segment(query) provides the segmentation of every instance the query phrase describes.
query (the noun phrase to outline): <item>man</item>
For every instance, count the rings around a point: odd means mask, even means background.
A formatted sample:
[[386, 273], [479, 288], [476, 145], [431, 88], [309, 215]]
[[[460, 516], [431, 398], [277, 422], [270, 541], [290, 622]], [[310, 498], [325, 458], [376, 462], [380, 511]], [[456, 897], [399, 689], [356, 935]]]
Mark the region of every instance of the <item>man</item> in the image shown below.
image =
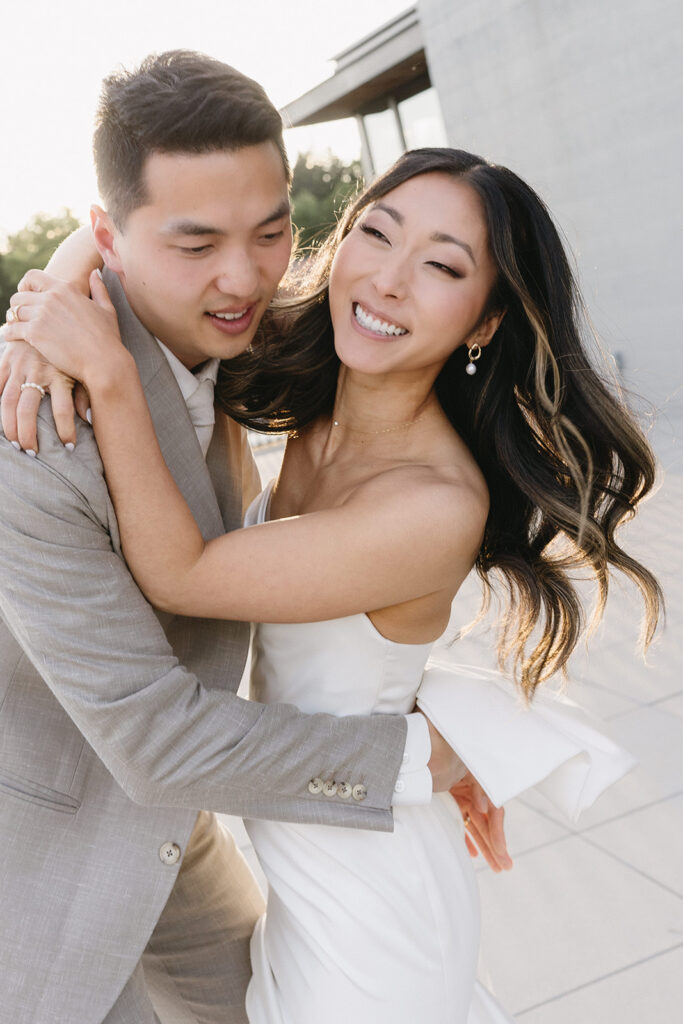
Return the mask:
[[[206, 811], [390, 830], [392, 802], [428, 799], [430, 741], [421, 715], [338, 719], [243, 701], [235, 696], [247, 655], [247, 625], [155, 614], [136, 588], [122, 558], [115, 519], [92, 432], [81, 423], [75, 452], [62, 445], [46, 402], [39, 412], [39, 450], [30, 459], [3, 437], [0, 444], [0, 652], [0, 820], [4, 846], [0, 870], [0, 1021], [23, 1024], [146, 1024], [153, 1021], [242, 1022], [249, 971], [248, 940], [263, 901], [232, 839]], [[93, 232], [125, 342], [135, 356], [166, 460], [207, 539], [237, 526], [258, 484], [243, 432], [212, 405], [218, 359], [229, 359], [246, 349], [288, 263], [291, 243], [287, 166], [280, 117], [258, 85], [221, 63], [195, 54], [174, 51], [105, 81], [95, 136], [95, 158], [105, 209], [93, 208]], [[432, 769], [445, 764], [441, 789], [456, 781], [444, 742], [433, 731]], [[19, 407], [21, 418], [41, 396], [36, 377], [27, 379]], [[353, 798], [327, 795], [319, 780], [352, 781]], [[9, 411], [14, 384], [9, 385], [2, 418], [9, 441], [18, 435]]]

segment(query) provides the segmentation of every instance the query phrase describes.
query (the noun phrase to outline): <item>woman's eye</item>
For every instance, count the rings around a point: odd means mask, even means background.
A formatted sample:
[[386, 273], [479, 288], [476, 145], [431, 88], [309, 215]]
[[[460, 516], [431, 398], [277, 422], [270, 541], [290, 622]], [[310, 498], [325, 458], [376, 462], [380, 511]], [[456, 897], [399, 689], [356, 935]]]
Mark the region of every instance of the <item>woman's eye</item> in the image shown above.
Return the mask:
[[428, 265], [432, 266], [441, 271], [454, 278], [461, 278], [463, 275], [458, 271], [452, 267], [435, 261], [429, 261]]
[[387, 241], [386, 236], [382, 232], [377, 229], [366, 223], [363, 223], [359, 225], [361, 231], [366, 234], [376, 238], [383, 241]]

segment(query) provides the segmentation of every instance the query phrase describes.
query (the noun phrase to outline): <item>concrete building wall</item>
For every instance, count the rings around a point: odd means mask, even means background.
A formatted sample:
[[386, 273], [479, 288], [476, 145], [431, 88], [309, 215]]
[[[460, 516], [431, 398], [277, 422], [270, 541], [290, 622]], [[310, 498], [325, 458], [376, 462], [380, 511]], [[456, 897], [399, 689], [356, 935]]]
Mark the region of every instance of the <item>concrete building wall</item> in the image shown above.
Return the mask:
[[574, 252], [590, 314], [606, 348], [622, 357], [625, 382], [658, 407], [661, 419], [683, 413], [683, 316], [681, 168], [683, 164], [680, 99], [683, 67], [677, 42], [683, 27], [683, 6], [672, 0], [418, 0], [430, 76], [438, 92], [450, 145], [479, 153], [516, 171], [544, 197]]

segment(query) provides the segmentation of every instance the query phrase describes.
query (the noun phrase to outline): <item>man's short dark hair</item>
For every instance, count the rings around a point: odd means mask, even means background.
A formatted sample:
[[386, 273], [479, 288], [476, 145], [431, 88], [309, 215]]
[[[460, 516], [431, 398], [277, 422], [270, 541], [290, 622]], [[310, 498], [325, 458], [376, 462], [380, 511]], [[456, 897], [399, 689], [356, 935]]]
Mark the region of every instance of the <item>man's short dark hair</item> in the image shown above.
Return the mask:
[[143, 173], [146, 159], [153, 153], [201, 153], [228, 151], [272, 141], [280, 152], [288, 182], [290, 178], [290, 168], [284, 145], [282, 119], [260, 85], [228, 65], [205, 55], [190, 51], [176, 50], [148, 57], [133, 71], [120, 70], [105, 78], [97, 112], [94, 139], [94, 156], [100, 194], [116, 225], [121, 228], [130, 212], [146, 202], [145, 185]]

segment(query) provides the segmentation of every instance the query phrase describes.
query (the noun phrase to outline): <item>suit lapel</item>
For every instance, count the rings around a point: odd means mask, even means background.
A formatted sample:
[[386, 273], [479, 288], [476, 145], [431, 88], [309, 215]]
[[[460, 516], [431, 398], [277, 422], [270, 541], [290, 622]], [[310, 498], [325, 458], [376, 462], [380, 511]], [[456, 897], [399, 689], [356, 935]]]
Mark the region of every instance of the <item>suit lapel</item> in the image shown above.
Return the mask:
[[223, 533], [225, 528], [214, 488], [183, 398], [169, 365], [154, 338], [138, 319], [130, 308], [117, 274], [104, 270], [104, 279], [116, 310], [123, 342], [135, 358], [163, 456], [205, 539], [211, 539]]

